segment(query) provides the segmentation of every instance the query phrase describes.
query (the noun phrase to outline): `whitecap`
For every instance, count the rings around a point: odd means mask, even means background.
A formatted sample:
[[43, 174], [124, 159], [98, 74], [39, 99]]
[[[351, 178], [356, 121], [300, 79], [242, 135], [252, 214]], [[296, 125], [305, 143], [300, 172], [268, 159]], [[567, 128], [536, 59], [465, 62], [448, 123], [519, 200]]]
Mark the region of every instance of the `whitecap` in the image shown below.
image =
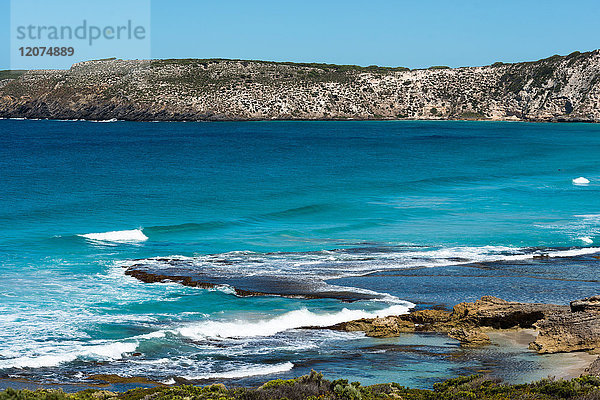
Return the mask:
[[141, 229], [136, 229], [132, 230], [113, 231], [97, 233], [92, 233], [77, 235], [93, 241], [104, 242], [126, 243], [129, 242], [140, 242], [148, 240], [148, 238]]
[[578, 239], [587, 244], [591, 244], [595, 241], [593, 239], [587, 236], [583, 237], [578, 238]]
[[575, 185], [586, 185], [590, 183], [590, 182], [587, 178], [583, 177], [579, 177], [574, 179], [573, 178], [572, 183]]

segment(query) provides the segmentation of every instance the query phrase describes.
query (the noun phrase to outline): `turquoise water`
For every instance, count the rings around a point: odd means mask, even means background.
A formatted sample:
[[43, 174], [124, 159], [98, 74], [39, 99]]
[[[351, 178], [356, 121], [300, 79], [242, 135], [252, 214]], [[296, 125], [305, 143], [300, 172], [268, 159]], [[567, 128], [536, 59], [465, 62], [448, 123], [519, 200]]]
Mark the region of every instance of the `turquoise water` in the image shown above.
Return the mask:
[[[597, 244], [600, 240], [600, 125], [479, 122], [335, 122], [153, 123], [0, 120], [0, 379], [24, 378], [40, 383], [85, 383], [88, 375], [99, 373], [141, 376], [164, 382], [224, 380], [233, 384], [249, 384], [277, 377], [296, 376], [314, 368], [333, 376], [344, 376], [367, 382], [395, 381], [422, 387], [449, 376], [483, 367], [502, 373], [501, 365], [489, 366], [494, 353], [455, 357], [461, 351], [453, 340], [435, 335], [381, 340], [365, 338], [361, 334], [304, 329], [364, 317], [405, 312], [410, 306], [446, 305], [491, 293], [511, 300], [564, 302], [597, 292]], [[209, 290], [168, 283], [147, 284], [123, 273], [130, 266], [150, 271], [184, 273], [219, 286]], [[235, 297], [232, 287], [296, 296]], [[521, 361], [524, 370], [536, 369], [535, 356]], [[550, 253], [552, 260], [532, 261], [535, 253]], [[585, 176], [590, 183], [576, 186], [572, 179]], [[319, 299], [303, 298], [318, 293]]]

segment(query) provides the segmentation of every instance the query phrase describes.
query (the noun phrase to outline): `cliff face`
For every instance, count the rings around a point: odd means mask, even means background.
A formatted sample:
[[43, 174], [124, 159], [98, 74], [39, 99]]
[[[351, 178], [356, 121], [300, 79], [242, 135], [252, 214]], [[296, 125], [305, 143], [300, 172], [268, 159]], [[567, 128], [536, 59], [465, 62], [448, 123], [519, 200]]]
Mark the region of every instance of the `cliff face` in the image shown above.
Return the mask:
[[534, 62], [451, 69], [412, 70], [387, 68], [224, 60], [171, 60], [135, 61], [108, 60], [79, 63], [66, 71], [43, 70], [29, 71], [16, 78], [0, 79], [0, 117], [50, 118], [63, 119], [186, 120], [331, 119], [471, 119], [600, 122], [600, 49], [592, 52], [558, 56]]

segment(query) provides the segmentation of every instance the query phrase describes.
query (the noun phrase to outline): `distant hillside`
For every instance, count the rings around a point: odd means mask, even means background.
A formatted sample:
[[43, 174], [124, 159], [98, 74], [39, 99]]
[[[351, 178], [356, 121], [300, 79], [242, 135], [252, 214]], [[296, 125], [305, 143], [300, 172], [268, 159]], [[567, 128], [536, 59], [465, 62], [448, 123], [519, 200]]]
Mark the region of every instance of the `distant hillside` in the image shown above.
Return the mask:
[[190, 120], [254, 120], [273, 119], [288, 120], [301, 119], [318, 120], [341, 119], [468, 119], [600, 122], [600, 50], [584, 53], [575, 52], [567, 56], [554, 56], [539, 61], [510, 64], [496, 63], [492, 66], [459, 68], [435, 67], [423, 70], [409, 70], [405, 68], [365, 67], [323, 64], [305, 64], [213, 59], [151, 60], [124, 61], [112, 59], [78, 63], [69, 70], [0, 71], [0, 117], [50, 118], [57, 119]]

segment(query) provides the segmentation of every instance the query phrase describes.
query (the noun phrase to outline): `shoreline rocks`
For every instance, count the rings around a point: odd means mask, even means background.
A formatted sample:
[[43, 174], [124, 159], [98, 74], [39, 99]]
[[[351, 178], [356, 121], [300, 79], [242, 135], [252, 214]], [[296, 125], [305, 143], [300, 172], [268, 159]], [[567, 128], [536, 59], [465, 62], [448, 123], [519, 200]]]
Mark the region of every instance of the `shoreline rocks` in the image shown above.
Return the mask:
[[535, 326], [539, 332], [538, 336], [535, 341], [530, 344], [529, 348], [536, 351], [541, 354], [550, 353], [582, 351], [596, 351], [600, 350], [600, 314], [588, 312], [572, 312], [552, 315], [545, 319], [538, 321]]
[[586, 299], [572, 301], [570, 304], [571, 311], [574, 312], [585, 311], [592, 312], [596, 312], [600, 313], [600, 296], [593, 296]]
[[479, 301], [456, 304], [451, 312], [440, 310], [414, 310], [404, 315], [345, 322], [328, 328], [331, 329], [349, 331], [363, 331], [369, 337], [392, 337], [408, 332], [433, 332], [444, 333], [460, 342], [462, 346], [482, 346], [490, 343], [490, 337], [485, 333], [494, 330], [517, 329], [535, 329], [538, 333], [536, 339], [529, 344], [529, 348], [541, 354], [564, 352], [585, 351], [600, 352], [600, 313], [597, 306], [600, 301], [600, 295], [572, 302], [570, 306], [548, 304], [511, 302], [490, 296], [484, 296]]

